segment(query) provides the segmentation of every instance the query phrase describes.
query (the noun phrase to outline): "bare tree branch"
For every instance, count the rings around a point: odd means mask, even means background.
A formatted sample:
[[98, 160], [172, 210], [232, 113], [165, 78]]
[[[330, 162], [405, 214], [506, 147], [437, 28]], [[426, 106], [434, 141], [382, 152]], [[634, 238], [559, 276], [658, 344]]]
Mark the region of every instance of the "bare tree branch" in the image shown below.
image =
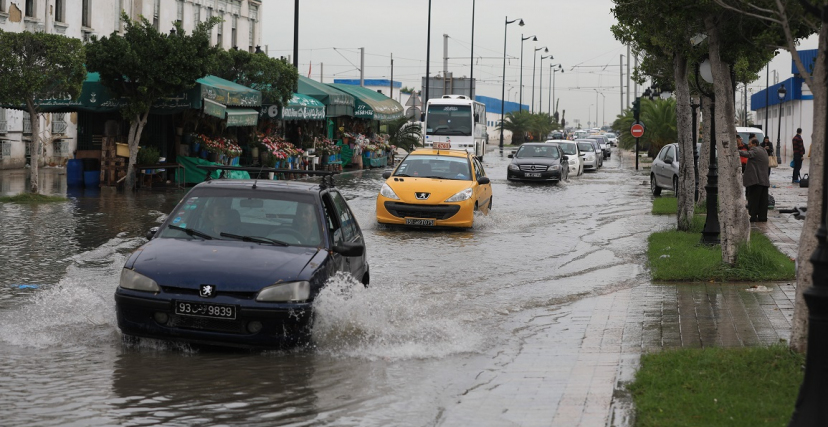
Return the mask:
[[782, 25], [785, 36], [788, 43], [788, 47], [787, 49], [791, 54], [794, 61], [801, 76], [809, 87], [813, 87], [814, 81], [813, 74], [806, 69], [796, 48], [796, 41], [793, 36], [791, 30], [789, 20], [788, 20], [785, 6], [782, 2], [782, 0], [775, 0], [778, 10], [778, 14], [782, 19]]
[[[781, 22], [766, 15], [762, 15], [749, 12], [732, 6], [724, 2], [724, 0], [714, 0], [715, 3], [721, 6], [726, 9], [748, 16], [761, 20], [779, 24], [781, 24]], [[776, 15], [776, 13], [770, 10], [766, 12], [770, 15]]]

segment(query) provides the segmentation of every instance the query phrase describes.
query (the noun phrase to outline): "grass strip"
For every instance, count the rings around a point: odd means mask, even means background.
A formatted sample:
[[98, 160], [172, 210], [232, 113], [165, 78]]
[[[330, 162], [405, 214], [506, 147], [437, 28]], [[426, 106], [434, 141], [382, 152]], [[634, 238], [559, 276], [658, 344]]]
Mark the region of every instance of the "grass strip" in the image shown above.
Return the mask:
[[[655, 197], [653, 200], [652, 214], [657, 215], [664, 215], [677, 214], [678, 207], [677, 206], [677, 197], [665, 197]], [[697, 204], [694, 208], [694, 214], [706, 214], [706, 206], [703, 204]]]
[[649, 236], [647, 254], [653, 280], [658, 281], [772, 281], [791, 280], [795, 278], [795, 263], [789, 258], [780, 252], [764, 234], [752, 231], [750, 241], [742, 245], [737, 252], [737, 263], [733, 266], [722, 262], [721, 247], [717, 245], [709, 246], [700, 243], [701, 236], [700, 232], [704, 223], [704, 216], [696, 216], [694, 220], [693, 230], [686, 232], [674, 230], [653, 233]]
[[678, 349], [642, 355], [641, 364], [634, 381], [626, 387], [632, 393], [636, 414], [635, 425], [640, 427], [659, 426], [709, 426], [748, 427], [769, 425], [784, 426], [789, 421], [803, 376], [802, 367], [805, 356], [792, 352], [785, 345], [774, 345], [769, 347], [733, 348]]
[[58, 196], [51, 196], [39, 194], [31, 193], [23, 193], [12, 196], [6, 196], [0, 197], [0, 202], [13, 203], [32, 203], [55, 202], [63, 202], [68, 200], [67, 198]]

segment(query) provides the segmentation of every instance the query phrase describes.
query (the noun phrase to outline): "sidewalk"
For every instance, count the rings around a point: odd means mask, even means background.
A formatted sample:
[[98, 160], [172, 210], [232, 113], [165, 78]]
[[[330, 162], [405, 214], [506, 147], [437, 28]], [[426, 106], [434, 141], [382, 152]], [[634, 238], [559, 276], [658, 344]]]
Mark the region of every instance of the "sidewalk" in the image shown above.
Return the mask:
[[[576, 364], [569, 375], [566, 388], [558, 403], [552, 425], [607, 426], [627, 426], [632, 424], [633, 405], [624, 385], [632, 380], [639, 366], [640, 354], [674, 348], [735, 347], [767, 345], [787, 341], [790, 335], [795, 296], [795, 283], [764, 283], [756, 288], [754, 283], [641, 284], [629, 289], [587, 299], [573, 304], [571, 322], [583, 324], [583, 336]], [[752, 224], [767, 235], [782, 252], [795, 260], [803, 221], [795, 219], [792, 214], [779, 214], [778, 209], [807, 206], [807, 189], [791, 183], [792, 170], [787, 164], [772, 171], [770, 193], [776, 200], [776, 209], [769, 212], [769, 222]], [[626, 165], [634, 164], [634, 154], [622, 156], [630, 161]], [[802, 169], [803, 176], [809, 170], [806, 162]], [[641, 170], [643, 178], [647, 170]]]

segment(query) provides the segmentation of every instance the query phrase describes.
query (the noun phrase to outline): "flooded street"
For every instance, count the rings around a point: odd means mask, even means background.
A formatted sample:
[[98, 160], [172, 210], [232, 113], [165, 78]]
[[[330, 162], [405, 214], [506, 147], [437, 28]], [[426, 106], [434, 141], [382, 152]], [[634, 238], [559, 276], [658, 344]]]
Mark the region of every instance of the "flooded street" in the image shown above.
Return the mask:
[[[62, 171], [46, 170], [41, 178], [43, 193], [69, 196], [70, 202], [35, 205], [0, 203], [0, 382], [0, 424], [5, 426], [172, 425], [305, 425], [430, 426], [503, 425], [502, 420], [486, 423], [487, 401], [522, 385], [505, 380], [511, 372], [532, 369], [548, 380], [548, 388], [566, 388], [555, 382], [555, 369], [566, 369], [567, 348], [577, 349], [583, 337], [577, 327], [559, 322], [564, 313], [573, 319], [573, 305], [586, 297], [630, 289], [649, 280], [645, 266], [646, 236], [672, 224], [673, 218], [650, 216], [651, 202], [644, 176], [621, 162], [615, 153], [602, 169], [557, 185], [512, 183], [505, 180], [508, 159], [491, 150], [483, 162], [493, 187], [493, 213], [476, 218], [473, 231], [404, 230], [376, 225], [374, 200], [382, 182], [380, 169], [346, 173], [336, 179], [337, 186], [349, 202], [365, 234], [371, 268], [371, 286], [343, 278], [333, 279], [317, 300], [313, 343], [310, 348], [266, 352], [228, 351], [143, 340], [136, 346], [123, 345], [116, 323], [113, 297], [126, 256], [145, 241], [145, 232], [161, 221], [186, 192], [140, 192], [129, 196], [104, 189], [67, 191]], [[25, 171], [0, 172], [0, 195], [23, 192]], [[511, 410], [525, 414], [539, 409], [554, 413], [556, 402], [539, 400]], [[559, 351], [538, 367], [544, 355], [524, 356], [543, 341]]]

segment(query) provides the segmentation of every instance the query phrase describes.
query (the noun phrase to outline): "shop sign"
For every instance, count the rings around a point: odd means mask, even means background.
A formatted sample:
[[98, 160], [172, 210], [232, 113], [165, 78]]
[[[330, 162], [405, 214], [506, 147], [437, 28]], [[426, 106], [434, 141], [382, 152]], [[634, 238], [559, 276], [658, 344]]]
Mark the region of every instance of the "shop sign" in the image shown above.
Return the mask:
[[204, 112], [205, 114], [223, 119], [226, 114], [226, 107], [218, 102], [213, 101], [209, 99], [204, 99]]
[[364, 104], [360, 104], [355, 110], [354, 115], [359, 118], [368, 118], [373, 119], [374, 117], [374, 112], [371, 108]]
[[317, 107], [287, 107], [282, 109], [282, 119], [289, 120], [323, 120], [326, 116], [326, 112], [324, 107], [321, 108]]

